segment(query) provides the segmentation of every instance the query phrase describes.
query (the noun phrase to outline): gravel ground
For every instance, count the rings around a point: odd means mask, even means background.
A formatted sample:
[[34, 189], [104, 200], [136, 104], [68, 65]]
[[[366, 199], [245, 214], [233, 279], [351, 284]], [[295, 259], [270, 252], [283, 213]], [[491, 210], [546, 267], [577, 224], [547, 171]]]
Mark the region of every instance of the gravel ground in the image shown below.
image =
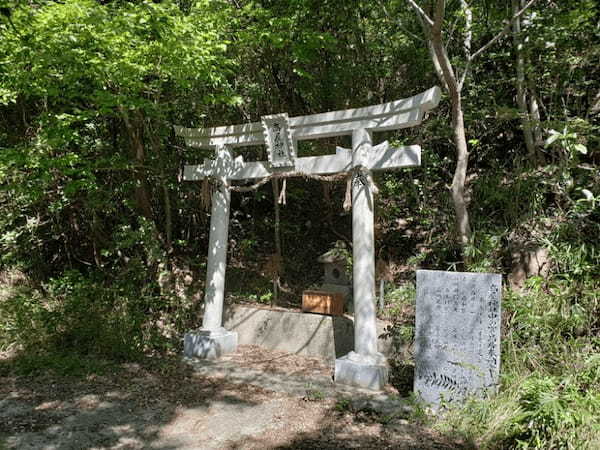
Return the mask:
[[124, 364], [104, 373], [77, 378], [62, 377], [50, 374], [33, 377], [0, 376], [0, 449], [318, 449], [363, 448], [437, 449], [472, 448], [457, 438], [436, 433], [410, 419], [409, 410], [392, 390], [378, 396], [338, 389], [331, 381], [332, 368], [321, 361], [247, 346], [217, 363], [187, 363], [178, 359], [140, 364]]

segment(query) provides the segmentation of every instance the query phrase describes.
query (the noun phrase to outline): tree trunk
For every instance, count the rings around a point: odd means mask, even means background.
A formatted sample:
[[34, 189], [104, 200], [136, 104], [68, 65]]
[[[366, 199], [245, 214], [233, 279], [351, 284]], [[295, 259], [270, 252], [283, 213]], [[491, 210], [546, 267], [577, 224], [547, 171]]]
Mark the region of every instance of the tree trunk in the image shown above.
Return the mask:
[[[525, 62], [523, 52], [523, 46], [521, 38], [521, 21], [518, 17], [513, 23], [513, 41], [515, 50], [516, 66], [516, 79], [517, 101], [528, 157], [531, 164], [533, 165], [537, 162], [536, 153], [536, 149], [531, 124], [527, 99], [527, 92], [525, 74]], [[520, 0], [512, 0], [512, 6], [513, 14], [516, 14], [520, 9]]]
[[137, 208], [141, 215], [150, 220], [153, 220], [152, 208], [146, 180], [143, 171], [143, 167], [145, 160], [145, 151], [142, 134], [143, 132], [143, 124], [141, 120], [132, 120], [125, 111], [121, 111], [129, 139], [132, 153], [137, 165], [134, 169], [134, 176], [136, 184], [135, 189], [135, 203]]
[[449, 92], [449, 88], [439, 59], [434, 48], [429, 27], [423, 20], [420, 14], [416, 13], [417, 17], [419, 20], [424, 34], [426, 38], [427, 47], [437, 76], [442, 86], [445, 91]]
[[[530, 96], [529, 97], [529, 109], [530, 117], [532, 121], [532, 128], [536, 150], [540, 148], [543, 144], [543, 138], [541, 130], [541, 118], [539, 105], [537, 97], [537, 93], [533, 82], [530, 76], [527, 81], [529, 89]], [[538, 161], [541, 155], [538, 151]]]
[[273, 263], [273, 297], [272, 304], [278, 304], [278, 298], [280, 282], [280, 265], [282, 262], [281, 237], [280, 232], [280, 211], [279, 198], [280, 194], [279, 185], [279, 180], [275, 177], [272, 181], [272, 186], [274, 202], [275, 214], [274, 234], [275, 246], [275, 257]]
[[452, 123], [457, 155], [457, 161], [451, 188], [452, 196], [456, 217], [457, 230], [459, 242], [463, 247], [468, 244], [471, 234], [468, 206], [465, 193], [465, 187], [469, 156], [464, 125], [464, 119], [462, 107], [462, 100], [460, 92], [456, 92], [452, 97]]
[[164, 220], [165, 218], [164, 227], [164, 233], [165, 231], [164, 241], [167, 251], [172, 252], [172, 209], [170, 193], [164, 169], [166, 166], [166, 161], [162, 162], [161, 144], [160, 137], [154, 132], [152, 127], [148, 124], [146, 128], [155, 155], [160, 155], [161, 160], [160, 165], [160, 179], [163, 196]]
[[172, 250], [172, 211], [169, 190], [163, 174], [161, 173], [163, 177], [161, 181], [163, 193], [165, 214], [165, 234], [167, 250], [170, 251]]
[[[531, 74], [526, 71], [525, 75], [527, 87], [529, 92], [529, 111], [536, 155], [538, 164], [544, 164], [544, 156], [541, 150], [544, 144], [541, 126], [541, 117], [537, 91], [536, 87]], [[526, 55], [526, 62], [532, 67], [529, 55]], [[524, 7], [525, 0], [520, 0], [520, 7]], [[525, 25], [521, 31], [522, 34], [527, 31]]]
[[468, 168], [468, 149], [464, 125], [464, 119], [462, 107], [461, 87], [458, 82], [446, 51], [443, 41], [441, 26], [443, 22], [443, 4], [436, 12], [436, 24], [427, 35], [432, 45], [436, 57], [439, 63], [444, 81], [449, 93], [452, 107], [452, 124], [457, 160], [451, 190], [457, 229], [457, 238], [463, 249], [469, 242], [471, 235], [470, 221], [468, 211], [468, 204], [465, 193], [466, 176]]
[[[530, 127], [528, 107], [524, 97], [525, 87], [524, 65], [520, 40], [520, 17], [524, 12], [536, 0], [531, 0], [524, 6], [516, 0], [512, 0], [514, 14], [509, 23], [486, 44], [473, 53], [471, 48], [472, 40], [471, 28], [473, 19], [471, 7], [466, 0], [459, 0], [465, 20], [465, 32], [463, 38], [463, 46], [466, 56], [466, 63], [462, 76], [458, 77], [453, 68], [447, 53], [443, 37], [443, 28], [445, 17], [446, 0], [437, 0], [433, 2], [433, 18], [428, 15], [415, 0], [406, 0], [418, 17], [425, 35], [432, 58], [435, 70], [442, 83], [449, 94], [452, 106], [452, 124], [457, 155], [457, 161], [451, 189], [456, 217], [458, 239], [463, 247], [470, 241], [471, 233], [465, 188], [468, 165], [468, 149], [464, 125], [461, 91], [469, 71], [470, 64], [477, 56], [485, 51], [499, 39], [506, 35], [513, 25], [513, 35], [517, 48], [517, 54], [522, 56], [517, 61], [518, 71], [518, 85], [522, 88], [518, 97], [520, 107], [525, 116], [524, 129], [528, 130], [529, 141], [533, 145], [533, 140]], [[530, 156], [536, 154], [531, 151]]]

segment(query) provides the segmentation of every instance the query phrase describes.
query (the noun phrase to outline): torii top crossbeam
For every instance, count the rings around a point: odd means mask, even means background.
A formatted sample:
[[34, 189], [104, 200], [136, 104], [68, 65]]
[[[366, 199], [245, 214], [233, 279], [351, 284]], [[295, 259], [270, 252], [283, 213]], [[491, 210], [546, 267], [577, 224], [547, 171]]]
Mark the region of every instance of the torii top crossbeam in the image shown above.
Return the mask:
[[[378, 105], [289, 118], [286, 113], [262, 117], [262, 121], [247, 124], [206, 128], [187, 128], [178, 126], [174, 127], [177, 135], [183, 137], [188, 146], [202, 148], [239, 147], [266, 144], [269, 150], [269, 162], [244, 162], [242, 156], [238, 157], [228, 165], [226, 177], [233, 180], [239, 180], [265, 177], [282, 169], [309, 174], [327, 174], [347, 171], [353, 166], [351, 151], [339, 148], [335, 155], [296, 158], [296, 141], [352, 134], [356, 130], [363, 129], [369, 132], [392, 130], [416, 126], [421, 123], [425, 112], [437, 107], [440, 97], [440, 87], [434, 87], [422, 93], [412, 97]], [[420, 165], [420, 147], [416, 145], [392, 149], [385, 143], [372, 148], [363, 163], [365, 167], [375, 170]], [[186, 165], [184, 171], [184, 179], [189, 181], [198, 180], [223, 172], [223, 167], [218, 168], [218, 160], [205, 160], [203, 165]]]

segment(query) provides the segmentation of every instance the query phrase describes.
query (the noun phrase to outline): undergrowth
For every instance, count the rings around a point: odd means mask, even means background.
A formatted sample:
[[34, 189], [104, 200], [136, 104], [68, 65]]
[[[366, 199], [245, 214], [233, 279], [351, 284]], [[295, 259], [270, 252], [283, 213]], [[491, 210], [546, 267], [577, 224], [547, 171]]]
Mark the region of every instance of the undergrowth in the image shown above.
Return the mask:
[[[546, 278], [531, 277], [522, 292], [505, 289], [503, 295], [501, 378], [498, 393], [484, 399], [471, 399], [461, 405], [455, 404], [430, 423], [443, 432], [452, 431], [481, 448], [492, 449], [600, 449], [600, 289], [598, 256], [588, 244], [553, 246], [548, 242], [555, 264], [551, 275]], [[394, 339], [397, 356], [392, 362], [392, 383], [405, 394], [412, 389], [414, 366], [410, 344], [414, 337], [415, 287], [410, 283], [386, 291], [386, 317], [392, 321], [386, 332]], [[494, 265], [483, 261], [474, 261], [478, 267], [490, 267]]]
[[0, 301], [0, 352], [7, 352], [16, 356], [1, 363], [0, 372], [10, 370], [17, 374], [34, 375], [50, 370], [59, 374], [72, 375], [102, 371], [107, 364], [137, 360], [156, 353], [163, 355], [179, 351], [179, 330], [189, 325], [186, 319], [193, 307], [192, 301], [184, 302], [167, 292], [161, 292], [157, 283], [139, 274], [148, 275], [141, 271], [108, 281], [98, 276], [69, 271], [39, 287], [23, 286], [4, 288]]
[[502, 347], [501, 387], [498, 394], [488, 399], [472, 399], [465, 404], [449, 411], [437, 426], [442, 429], [453, 428], [471, 438], [483, 448], [558, 449], [600, 449], [600, 339], [597, 334], [598, 328], [599, 284], [591, 281], [577, 288], [561, 279], [544, 284], [534, 278], [525, 293], [507, 292], [504, 299], [505, 320]]
[[[473, 194], [486, 210], [509, 211], [496, 217], [480, 213], [475, 219], [476, 230], [460, 264], [449, 264], [457, 252], [442, 233], [406, 261], [411, 272], [416, 267], [509, 273], [509, 249], [530, 244], [547, 248], [552, 266], [547, 275], [530, 277], [522, 293], [505, 290], [503, 300], [501, 385], [497, 394], [482, 400], [472, 399], [462, 405], [456, 405], [437, 418], [429, 418], [427, 424], [460, 436], [484, 449], [600, 449], [600, 255], [597, 244], [599, 216], [596, 203], [578, 201], [563, 209], [541, 208], [539, 195], [533, 196], [527, 209], [517, 206], [513, 198], [516, 185], [520, 197], [526, 197], [529, 188], [541, 178], [517, 178], [511, 184], [503, 178], [487, 177]], [[0, 364], [0, 373], [37, 375], [49, 370], [59, 374], [72, 375], [106, 371], [113, 364], [150, 355], [181, 352], [179, 337], [187, 329], [198, 324], [200, 302], [183, 289], [175, 296], [176, 281], [167, 256], [156, 243], [156, 231], [145, 225], [136, 230], [125, 227], [116, 237], [114, 245], [102, 254], [108, 263], [98, 270], [64, 270], [54, 276], [37, 280], [37, 284], [16, 286], [0, 294], [0, 351], [20, 350], [14, 358]], [[392, 361], [392, 382], [404, 396], [411, 392], [415, 366], [411, 359], [415, 314], [415, 284], [407, 281], [399, 286], [387, 283], [385, 318], [392, 322], [386, 331], [393, 340], [398, 357]], [[249, 270], [246, 260], [260, 260], [259, 245], [245, 245], [228, 272], [230, 295], [271, 303], [270, 281], [264, 270]], [[321, 269], [313, 263], [318, 252], [303, 241], [296, 246], [303, 251], [289, 260], [285, 277], [298, 280], [303, 273], [306, 282], [319, 278]], [[408, 222], [396, 224], [404, 233], [403, 251], [412, 246], [412, 237], [421, 231]], [[432, 224], [438, 223], [444, 208], [432, 208], [423, 213]], [[191, 290], [200, 295], [203, 287], [196, 283]], [[200, 265], [192, 271], [204, 274], [205, 267]], [[569, 204], [566, 196], [559, 192], [562, 203]], [[389, 208], [398, 196], [389, 195]], [[556, 195], [548, 189], [544, 197]], [[383, 241], [395, 248], [395, 241]], [[310, 222], [295, 221], [308, 227]]]

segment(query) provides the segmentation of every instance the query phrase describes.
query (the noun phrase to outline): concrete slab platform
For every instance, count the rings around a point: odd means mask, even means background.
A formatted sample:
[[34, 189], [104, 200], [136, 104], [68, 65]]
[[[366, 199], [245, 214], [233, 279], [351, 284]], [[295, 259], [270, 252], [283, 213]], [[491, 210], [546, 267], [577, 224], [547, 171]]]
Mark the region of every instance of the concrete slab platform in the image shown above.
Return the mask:
[[[224, 327], [238, 333], [238, 345], [256, 345], [271, 350], [282, 351], [299, 355], [320, 358], [332, 362], [336, 359], [348, 353], [354, 349], [354, 324], [353, 317], [348, 315], [340, 316], [331, 316], [282, 310], [273, 310], [240, 305], [236, 305], [226, 308], [224, 315]], [[391, 339], [378, 338], [378, 350], [386, 356], [392, 353], [392, 343]], [[383, 321], [377, 321], [377, 332], [379, 336], [383, 334], [388, 323]]]

